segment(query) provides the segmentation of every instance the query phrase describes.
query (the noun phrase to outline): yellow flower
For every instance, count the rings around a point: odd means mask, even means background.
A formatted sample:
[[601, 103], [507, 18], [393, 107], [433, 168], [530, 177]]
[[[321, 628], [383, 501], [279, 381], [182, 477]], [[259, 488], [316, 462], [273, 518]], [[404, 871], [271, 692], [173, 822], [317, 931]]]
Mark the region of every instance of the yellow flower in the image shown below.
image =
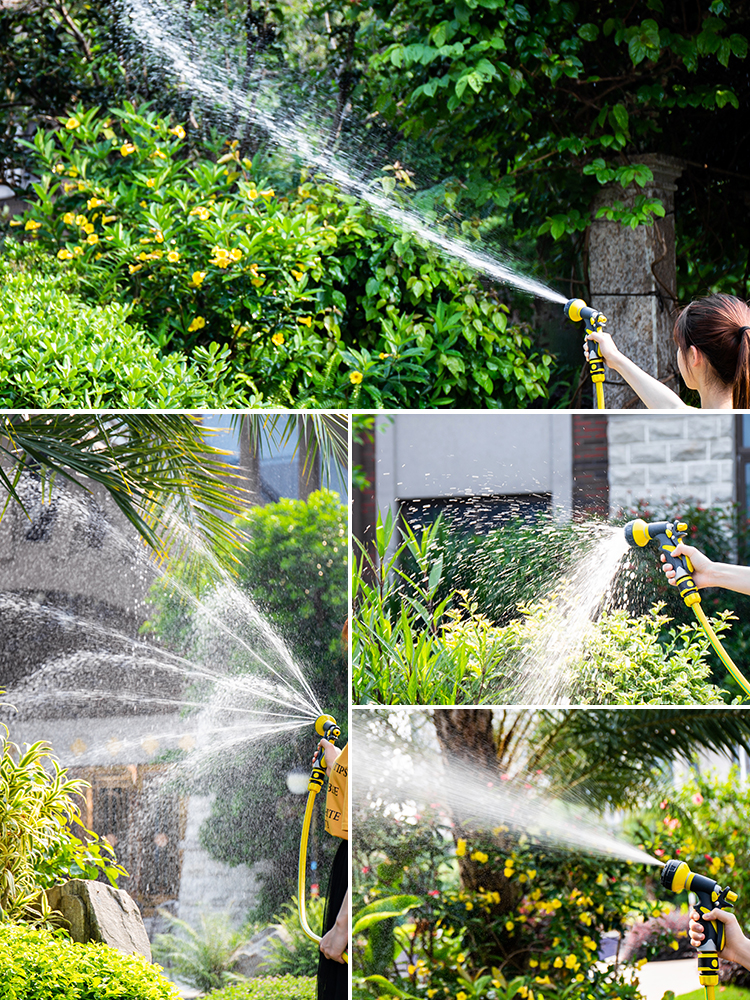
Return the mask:
[[674, 940], [674, 941], [670, 942], [670, 947], [675, 951], [679, 949], [679, 945], [678, 941]]
[[301, 281], [305, 274], [301, 271], [295, 271], [293, 268], [291, 271], [292, 276], [298, 281]]
[[[456, 856], [461, 857], [465, 856], [466, 850], [466, 840], [463, 838], [459, 838], [456, 845]], [[362, 378], [361, 373], [355, 372], [350, 375], [351, 382], [355, 383], [361, 382]], [[354, 379], [352, 375], [359, 375], [359, 379]]]
[[86, 234], [90, 234], [94, 232], [94, 227], [92, 223], [87, 223], [81, 227]]
[[413, 975], [417, 970], [416, 966], [410, 964], [407, 968], [407, 971], [409, 975]]
[[86, 241], [89, 244], [93, 245], [99, 243], [99, 238], [96, 233], [92, 233], [87, 236]]
[[565, 968], [577, 970], [580, 965], [578, 958], [573, 954], [569, 954], [565, 960]]
[[199, 316], [194, 318], [188, 328], [188, 332], [193, 332], [197, 330], [202, 329], [206, 324], [205, 317]]
[[174, 135], [181, 140], [186, 138], [186, 134], [184, 128], [180, 125], [178, 125], [168, 131]]
[[459, 991], [456, 995], [456, 1000], [468, 1000], [468, 995], [462, 991]]
[[263, 284], [265, 279], [265, 275], [263, 274], [255, 278], [251, 279], [251, 282], [254, 287], [259, 287]]
[[[469, 901], [466, 901], [465, 906], [466, 910], [469, 911], [473, 910], [474, 906], [473, 902]], [[358, 380], [359, 383], [362, 379], [361, 373], [352, 373], [350, 375], [350, 379], [353, 383], [355, 381], [352, 376], [355, 374], [359, 374], [360, 376]]]
[[176, 262], [180, 260], [180, 256], [179, 252], [175, 251], [170, 251], [167, 255], [167, 260], [170, 262]]
[[191, 283], [197, 287], [201, 285], [207, 273], [203, 271], [195, 271], [192, 275]]
[[76, 225], [81, 226], [85, 226], [88, 221], [86, 216], [80, 214], [75, 217], [75, 221]]
[[511, 868], [506, 867], [503, 873], [505, 878], [508, 879], [512, 878], [514, 874], [514, 870]]
[[65, 122], [65, 127], [70, 130], [78, 128], [81, 124], [79, 120], [75, 117], [71, 117]]
[[155, 180], [152, 178], [148, 178], [146, 181], [146, 186], [153, 189], [155, 186]]
[[140, 204], [140, 207], [144, 208], [148, 208], [148, 204], [146, 201], [142, 200], [141, 200], [139, 204]]
[[116, 220], [116, 216], [114, 215], [109, 216], [103, 215], [101, 221], [103, 226], [111, 222]]
[[635, 962], [635, 966], [639, 969], [643, 967], [647, 962], [647, 958], [643, 958]]
[[508, 920], [505, 924], [505, 928], [511, 933], [514, 929], [514, 924], [512, 920]]
[[563, 962], [562, 958], [558, 957], [556, 957], [553, 963], [553, 967], [556, 968], [562, 968], [564, 963]]
[[153, 153], [151, 154], [151, 158], [155, 158], [166, 159], [168, 158], [164, 152], [159, 149], [155, 149]]
[[87, 202], [87, 207], [89, 210], [102, 205], [106, 203], [95, 196], [92, 196]]
[[195, 207], [190, 211], [189, 216], [197, 215], [202, 221], [207, 221], [210, 217], [210, 212], [207, 208], [203, 207]]
[[478, 863], [483, 863], [487, 862], [488, 858], [487, 854], [481, 851], [475, 850], [470, 856], [471, 859], [480, 862]]
[[[308, 316], [304, 316], [302, 317], [298, 317], [297, 322], [302, 325], [306, 325], [307, 327], [311, 327], [312, 323], [312, 318]], [[465, 851], [465, 840], [464, 842], [464, 853]], [[358, 381], [361, 381], [361, 375], [360, 378]], [[461, 842], [459, 840], [459, 845]]]
[[536, 876], [537, 872], [535, 869], [530, 869], [526, 871], [526, 875], [527, 875], [529, 880], [533, 880]]
[[57, 174], [60, 174], [64, 172], [65, 168], [63, 164], [61, 163], [57, 163], [53, 168], [53, 172]]
[[83, 248], [80, 246], [76, 246], [73, 250], [73, 254], [76, 256], [83, 254]]
[[63, 215], [63, 222], [68, 225], [71, 225], [75, 223], [75, 216], [73, 212], [68, 212]]
[[156, 242], [161, 243], [165, 240], [163, 234], [160, 230], [152, 231], [153, 237]]
[[58, 251], [57, 256], [58, 259], [63, 260], [72, 259], [73, 255], [67, 248], [63, 248]]
[[135, 273], [141, 269], [143, 266], [142, 262], [138, 264], [129, 264], [129, 273], [131, 274]]
[[[363, 374], [358, 371], [352, 371], [349, 375], [350, 382], [355, 385], [360, 384], [363, 380]], [[458, 850], [457, 848], [456, 854], [460, 857]], [[464, 852], [465, 854], [465, 847]]]
[[277, 332], [277, 333], [273, 335], [271, 339], [273, 343], [277, 346], [281, 346], [285, 342], [283, 334], [281, 332]]
[[120, 152], [123, 157], [125, 157], [132, 153], [136, 150], [136, 146], [130, 142], [126, 142], [120, 147]]
[[31, 219], [26, 222], [24, 229], [27, 231], [33, 231], [41, 228], [42, 225], [43, 224], [35, 220]]
[[585, 977], [582, 973], [579, 973], [574, 977], [576, 981], [580, 982], [584, 981]]
[[529, 965], [532, 969], [533, 968], [537, 967], [539, 964], [538, 960], [532, 958], [532, 959], [529, 960]]
[[260, 196], [265, 198], [269, 198], [273, 197], [275, 193], [274, 190], [269, 188], [259, 192]]
[[239, 248], [234, 248], [229, 251], [229, 255], [233, 261], [238, 261], [243, 257], [243, 251]]

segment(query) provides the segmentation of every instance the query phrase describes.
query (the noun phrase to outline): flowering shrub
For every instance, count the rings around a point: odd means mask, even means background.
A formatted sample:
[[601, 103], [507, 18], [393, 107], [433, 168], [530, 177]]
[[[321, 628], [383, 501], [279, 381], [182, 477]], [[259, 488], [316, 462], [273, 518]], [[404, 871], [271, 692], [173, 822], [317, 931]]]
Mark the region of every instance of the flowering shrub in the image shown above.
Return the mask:
[[482, 288], [473, 272], [445, 260], [415, 237], [383, 231], [368, 208], [330, 185], [304, 179], [285, 197], [279, 196], [233, 142], [218, 141], [201, 156], [188, 153], [183, 126], [128, 103], [107, 113], [78, 107], [53, 130], [38, 132], [32, 145], [43, 179], [33, 186], [37, 199], [24, 218], [11, 221], [26, 239], [39, 243], [80, 275], [82, 288], [95, 302], [122, 301], [160, 350], [188, 350], [214, 342], [230, 347], [236, 389], [246, 392], [250, 404], [347, 407], [372, 406], [523, 406], [546, 396], [553, 358], [534, 352], [529, 332], [509, 325], [506, 308]]
[[[354, 966], [358, 988], [381, 996], [384, 979], [407, 997], [506, 1000], [540, 1000], [556, 996], [594, 1000], [615, 995], [623, 998], [638, 997], [638, 988], [622, 979], [620, 966], [597, 966], [601, 933], [611, 930], [622, 931], [635, 914], [660, 915], [664, 907], [646, 901], [641, 880], [628, 863], [543, 850], [529, 838], [513, 836], [502, 826], [488, 835], [459, 838], [455, 848], [431, 818], [425, 818], [407, 829], [389, 828], [387, 849], [369, 844], [367, 826], [354, 843], [358, 889], [366, 903], [392, 891], [421, 893], [424, 903], [391, 929], [392, 945], [376, 949], [364, 934], [354, 941]], [[456, 858], [466, 881], [478, 886], [473, 890], [462, 888], [456, 878]]]

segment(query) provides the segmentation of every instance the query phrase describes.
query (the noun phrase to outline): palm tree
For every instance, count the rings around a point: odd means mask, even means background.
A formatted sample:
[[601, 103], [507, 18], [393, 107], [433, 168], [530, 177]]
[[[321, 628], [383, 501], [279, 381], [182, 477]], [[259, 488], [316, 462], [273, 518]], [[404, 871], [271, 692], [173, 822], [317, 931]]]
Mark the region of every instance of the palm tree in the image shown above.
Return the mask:
[[[107, 489], [121, 512], [162, 559], [183, 536], [176, 529], [180, 521], [196, 531], [224, 562], [233, 561], [232, 551], [243, 543], [231, 520], [242, 514], [252, 499], [240, 476], [226, 460], [228, 453], [212, 446], [199, 415], [181, 414], [13, 413], [0, 416], [0, 475], [0, 483], [7, 492], [0, 519], [12, 501], [25, 510], [18, 488], [23, 474], [34, 473], [40, 478], [43, 490], [49, 490], [58, 475], [87, 492], [93, 482]], [[333, 463], [346, 464], [348, 449], [348, 426], [346, 416], [257, 414], [237, 414], [234, 421], [249, 435], [253, 449], [262, 450], [264, 439], [285, 443], [295, 431], [302, 430], [299, 439], [305, 455], [305, 468], [312, 470], [316, 462], [329, 469]]]

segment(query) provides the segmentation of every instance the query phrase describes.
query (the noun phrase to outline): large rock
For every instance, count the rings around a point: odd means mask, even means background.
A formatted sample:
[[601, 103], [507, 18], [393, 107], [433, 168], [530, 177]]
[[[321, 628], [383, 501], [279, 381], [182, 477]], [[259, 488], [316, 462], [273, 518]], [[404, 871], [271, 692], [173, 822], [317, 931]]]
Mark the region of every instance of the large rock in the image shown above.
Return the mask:
[[48, 890], [47, 895], [51, 907], [60, 912], [70, 925], [70, 932], [73, 940], [83, 943], [91, 941], [102, 942], [129, 955], [140, 954], [152, 961], [150, 944], [139, 909], [127, 892], [93, 880], [74, 879], [61, 886]]
[[271, 925], [258, 933], [249, 941], [244, 943], [237, 948], [232, 957], [232, 971], [240, 975], [251, 977], [266, 974], [268, 960], [274, 956], [273, 939], [279, 940], [290, 948], [292, 942], [291, 935], [282, 925]]

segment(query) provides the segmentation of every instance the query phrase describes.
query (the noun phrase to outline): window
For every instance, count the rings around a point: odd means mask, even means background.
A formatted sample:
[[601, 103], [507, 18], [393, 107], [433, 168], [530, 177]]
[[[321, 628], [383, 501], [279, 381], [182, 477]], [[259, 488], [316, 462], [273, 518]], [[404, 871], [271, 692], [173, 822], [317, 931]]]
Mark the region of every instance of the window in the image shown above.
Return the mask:
[[737, 472], [736, 494], [740, 511], [744, 511], [746, 517], [750, 517], [750, 415], [742, 414], [735, 417], [736, 462]]

